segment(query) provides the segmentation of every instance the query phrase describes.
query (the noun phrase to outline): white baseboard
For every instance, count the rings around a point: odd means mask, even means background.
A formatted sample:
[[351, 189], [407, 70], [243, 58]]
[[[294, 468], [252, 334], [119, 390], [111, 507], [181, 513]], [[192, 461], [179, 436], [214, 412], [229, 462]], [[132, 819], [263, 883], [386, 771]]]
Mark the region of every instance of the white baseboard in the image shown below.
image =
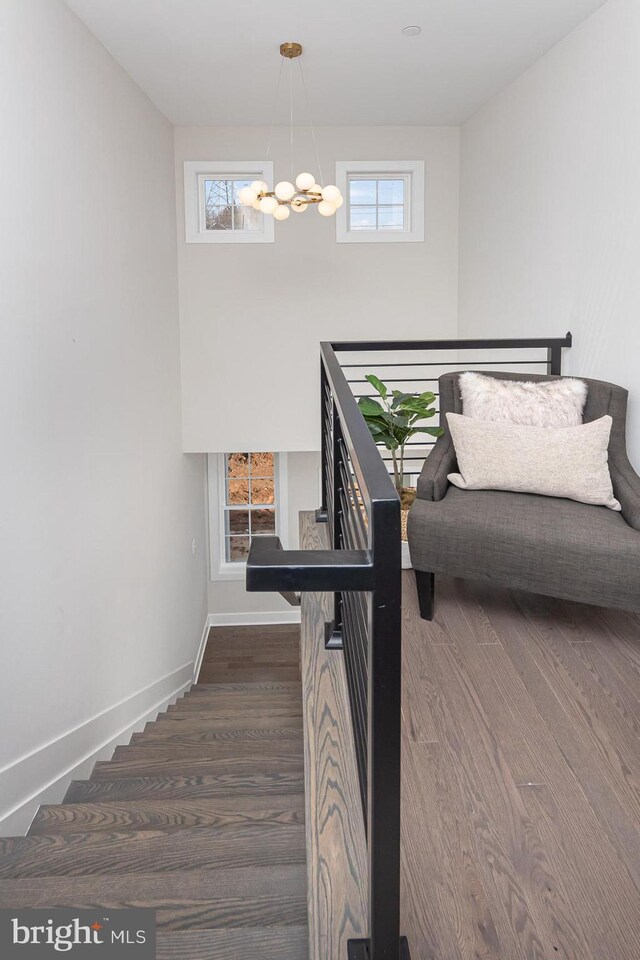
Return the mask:
[[26, 832], [39, 806], [45, 803], [60, 803], [72, 779], [88, 779], [95, 763], [100, 760], [110, 759], [116, 746], [128, 743], [132, 734], [142, 730], [146, 723], [153, 720], [193, 684], [205, 649], [209, 626], [207, 618], [196, 660], [185, 664], [83, 722], [0, 769], [0, 836], [22, 835]]
[[197, 683], [208, 639], [209, 632], [211, 625], [211, 615], [208, 615], [205, 622], [194, 667], [193, 682]]
[[257, 625], [299, 623], [301, 619], [300, 607], [295, 607], [290, 610], [237, 613], [215, 613], [209, 614], [209, 626]]

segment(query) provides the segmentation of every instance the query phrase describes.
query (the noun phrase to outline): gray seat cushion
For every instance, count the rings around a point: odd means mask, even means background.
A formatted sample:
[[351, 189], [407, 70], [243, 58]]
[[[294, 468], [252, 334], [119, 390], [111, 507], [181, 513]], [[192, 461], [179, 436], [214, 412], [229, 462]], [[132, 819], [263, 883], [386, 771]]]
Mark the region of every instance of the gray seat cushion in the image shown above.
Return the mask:
[[409, 515], [409, 539], [412, 563], [417, 570], [475, 579], [563, 598], [640, 612], [640, 533], [628, 525], [620, 514], [607, 509], [567, 500], [528, 494], [493, 491], [466, 491], [450, 486], [444, 499], [435, 502], [416, 498]]

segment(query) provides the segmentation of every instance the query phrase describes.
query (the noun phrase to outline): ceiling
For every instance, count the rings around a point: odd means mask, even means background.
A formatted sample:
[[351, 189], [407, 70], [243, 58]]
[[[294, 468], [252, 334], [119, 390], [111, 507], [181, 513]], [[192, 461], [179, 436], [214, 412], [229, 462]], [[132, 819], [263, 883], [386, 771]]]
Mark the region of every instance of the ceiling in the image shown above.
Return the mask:
[[[270, 122], [280, 60], [279, 43], [288, 39], [304, 44], [303, 60], [315, 123], [324, 125], [457, 124], [465, 120], [490, 97], [502, 89], [603, 3], [599, 0], [269, 0], [65, 0], [172, 123], [183, 125], [252, 125]], [[400, 31], [410, 23], [423, 27], [420, 35], [409, 40]], [[284, 105], [278, 123], [289, 119]]]

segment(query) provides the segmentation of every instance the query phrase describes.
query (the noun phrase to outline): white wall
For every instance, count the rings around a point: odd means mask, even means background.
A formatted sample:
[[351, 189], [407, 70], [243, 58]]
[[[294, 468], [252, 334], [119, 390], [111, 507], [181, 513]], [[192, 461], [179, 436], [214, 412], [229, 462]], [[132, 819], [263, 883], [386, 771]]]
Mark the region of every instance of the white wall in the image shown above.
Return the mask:
[[493, 99], [463, 127], [461, 157], [460, 335], [490, 336], [562, 335], [571, 328], [575, 345], [566, 355], [566, 371], [620, 383], [630, 389], [629, 445], [636, 466], [640, 466], [640, 8], [637, 0], [611, 0], [507, 89]]
[[[401, 127], [335, 128], [317, 130], [325, 181], [335, 180], [335, 160], [426, 160], [426, 239], [424, 243], [336, 244], [334, 220], [321, 218], [314, 209], [276, 225], [275, 244], [186, 244], [184, 239], [183, 160], [257, 160], [264, 156], [269, 130], [261, 128], [175, 128], [183, 394], [184, 450], [213, 452], [240, 449], [319, 450], [319, 341], [350, 338], [366, 339], [452, 336], [457, 328], [459, 135], [458, 128]], [[288, 130], [276, 127], [273, 153], [276, 180], [290, 176]], [[317, 174], [308, 130], [296, 132], [296, 173], [305, 168]]]
[[190, 681], [206, 614], [203, 458], [181, 454], [178, 311], [172, 128], [60, 0], [5, 0], [0, 6], [0, 114], [2, 131], [0, 193], [0, 424], [1, 434], [0, 633], [0, 833], [25, 828], [39, 798], [59, 800], [68, 772]]

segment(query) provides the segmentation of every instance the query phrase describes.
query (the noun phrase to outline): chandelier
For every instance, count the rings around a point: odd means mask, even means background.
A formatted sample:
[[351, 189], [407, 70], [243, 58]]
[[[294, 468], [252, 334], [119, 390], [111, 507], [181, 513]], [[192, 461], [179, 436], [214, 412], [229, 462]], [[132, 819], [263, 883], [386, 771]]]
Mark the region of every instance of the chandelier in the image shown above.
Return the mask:
[[293, 90], [293, 61], [297, 59], [303, 90], [305, 95], [309, 122], [315, 151], [318, 171], [321, 180], [323, 179], [316, 137], [310, 114], [308, 97], [301, 63], [302, 45], [296, 42], [287, 42], [280, 45], [282, 60], [277, 86], [274, 112], [267, 150], [267, 159], [269, 158], [281, 83], [285, 61], [289, 60], [291, 177], [291, 181], [284, 180], [277, 183], [272, 191], [265, 181], [257, 180], [239, 192], [239, 200], [242, 205], [249, 206], [279, 221], [287, 220], [292, 210], [297, 213], [302, 213], [315, 204], [319, 213], [326, 217], [332, 216], [344, 202], [339, 188], [334, 185], [323, 186], [316, 182], [315, 176], [308, 172], [301, 172], [294, 179], [293, 126], [294, 101]]

